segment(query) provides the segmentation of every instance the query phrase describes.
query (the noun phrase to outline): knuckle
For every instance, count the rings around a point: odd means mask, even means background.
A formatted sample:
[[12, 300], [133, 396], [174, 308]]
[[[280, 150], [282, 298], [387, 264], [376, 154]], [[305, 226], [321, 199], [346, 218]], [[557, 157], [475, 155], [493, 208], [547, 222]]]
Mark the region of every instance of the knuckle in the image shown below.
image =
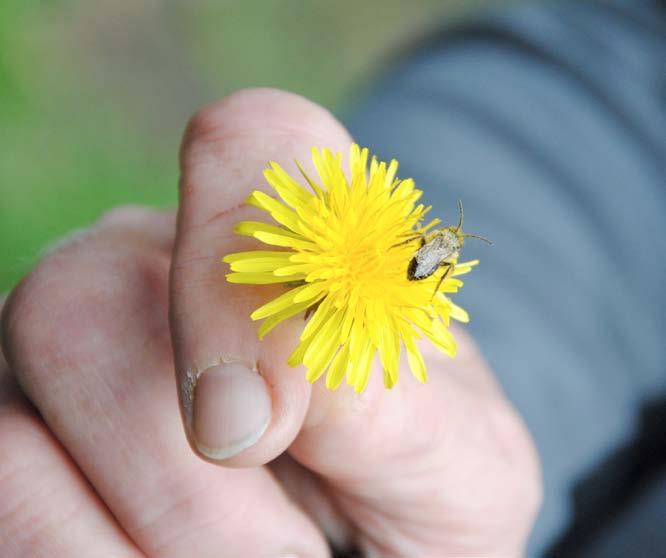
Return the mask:
[[56, 239], [48, 243], [41, 251], [41, 256], [45, 258], [61, 253], [71, 248], [79, 245], [85, 242], [90, 236], [91, 232], [91, 228], [83, 228], [75, 229]]
[[97, 221], [97, 226], [102, 226], [125, 227], [140, 224], [153, 217], [156, 212], [148, 208], [136, 205], [125, 205], [118, 206], [108, 210], [101, 215]]
[[52, 288], [53, 283], [58, 281], [58, 272], [51, 274], [51, 269], [53, 265], [47, 261], [40, 264], [33, 270], [15, 287], [7, 301], [3, 311], [1, 323], [3, 347], [7, 359], [15, 366], [17, 357], [21, 355], [25, 349], [29, 349], [29, 343], [23, 342], [32, 338], [34, 333], [44, 326], [42, 316], [50, 314], [46, 306], [51, 307], [56, 304], [59, 293], [58, 288]]
[[106, 339], [110, 343], [122, 336], [132, 316], [136, 317], [141, 310], [156, 308], [161, 305], [166, 309], [168, 274], [168, 259], [161, 254], [154, 253], [146, 254], [129, 249], [87, 250], [65, 257], [49, 257], [37, 266], [15, 289], [8, 300], [1, 319], [3, 349], [16, 374], [30, 388], [36, 385], [47, 386], [54, 380], [62, 381], [84, 362], [97, 361], [105, 355], [111, 358], [110, 351], [99, 352], [99, 339]]

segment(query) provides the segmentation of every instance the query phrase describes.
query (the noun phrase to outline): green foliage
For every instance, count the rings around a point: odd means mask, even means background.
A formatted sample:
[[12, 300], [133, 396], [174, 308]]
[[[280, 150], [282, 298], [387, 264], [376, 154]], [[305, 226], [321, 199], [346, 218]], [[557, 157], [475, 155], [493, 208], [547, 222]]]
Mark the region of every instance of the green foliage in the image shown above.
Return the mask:
[[45, 245], [69, 231], [91, 223], [110, 206], [131, 203], [165, 206], [176, 204], [177, 152], [182, 130], [189, 115], [199, 106], [244, 86], [271, 86], [297, 91], [331, 108], [337, 107], [352, 84], [364, 80], [382, 54], [438, 20], [433, 16], [463, 7], [462, 0], [336, 2], [288, 0], [202, 0], [195, 2], [104, 0], [95, 3], [81, 0], [38, 1], [34, 0], [0, 0], [0, 255], [0, 293], [9, 289], [34, 263]]

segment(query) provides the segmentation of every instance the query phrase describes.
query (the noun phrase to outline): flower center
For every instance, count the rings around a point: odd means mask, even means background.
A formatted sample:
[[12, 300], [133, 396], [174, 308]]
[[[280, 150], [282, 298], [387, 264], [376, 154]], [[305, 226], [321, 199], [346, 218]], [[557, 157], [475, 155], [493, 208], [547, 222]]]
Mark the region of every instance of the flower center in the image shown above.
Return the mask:
[[373, 300], [380, 298], [385, 299], [390, 291], [395, 287], [396, 281], [401, 284], [406, 276], [409, 248], [405, 252], [405, 247], [396, 247], [397, 242], [393, 235], [385, 235], [381, 238], [367, 230], [351, 231], [347, 238], [340, 239], [335, 248], [330, 253], [332, 257], [331, 266], [336, 278], [330, 290], [348, 294], [355, 290], [360, 297]]

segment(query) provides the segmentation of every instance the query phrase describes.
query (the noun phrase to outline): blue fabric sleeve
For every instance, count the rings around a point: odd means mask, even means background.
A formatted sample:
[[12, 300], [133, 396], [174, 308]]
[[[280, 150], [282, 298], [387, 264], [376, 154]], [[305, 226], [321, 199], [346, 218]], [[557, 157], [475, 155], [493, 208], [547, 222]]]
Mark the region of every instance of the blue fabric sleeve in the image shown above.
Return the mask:
[[[347, 119], [355, 138], [383, 158], [398, 158], [402, 177], [413, 176], [438, 215], [455, 224], [458, 198], [464, 202], [466, 230], [492, 238], [493, 248], [467, 240], [463, 259], [481, 259], [456, 300], [472, 314], [470, 328], [511, 400], [522, 413], [536, 441], [543, 464], [545, 501], [530, 543], [530, 556], [584, 554], [586, 548], [599, 548], [602, 538], [627, 523], [617, 519], [636, 504], [639, 471], [650, 471], [664, 463], [666, 444], [648, 457], [635, 449], [645, 434], [645, 409], [666, 405], [665, 329], [666, 239], [666, 122], [664, 113], [666, 32], [663, 4], [639, 0], [631, 2], [581, 2], [522, 5], [432, 37], [389, 70]], [[666, 522], [663, 513], [641, 521]], [[659, 531], [662, 551], [666, 546], [666, 528]], [[664, 443], [665, 426], [652, 433]]]

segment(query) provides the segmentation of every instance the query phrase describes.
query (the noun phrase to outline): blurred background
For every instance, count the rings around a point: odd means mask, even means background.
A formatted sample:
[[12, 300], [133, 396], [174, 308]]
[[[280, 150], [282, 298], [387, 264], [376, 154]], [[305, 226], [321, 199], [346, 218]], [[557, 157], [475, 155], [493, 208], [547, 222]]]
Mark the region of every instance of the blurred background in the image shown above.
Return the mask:
[[168, 206], [176, 202], [177, 154], [180, 137], [188, 117], [198, 107], [241, 87], [272, 86], [299, 92], [339, 114], [378, 72], [387, 56], [420, 35], [496, 4], [502, 0], [370, 0], [366, 1], [246, 0], [198, 0], [193, 2], [108, 0], [92, 2], [81, 0], [0, 0], [0, 275], [0, 293], [8, 290], [33, 264], [45, 245], [68, 232], [93, 222], [107, 207], [128, 203]]

